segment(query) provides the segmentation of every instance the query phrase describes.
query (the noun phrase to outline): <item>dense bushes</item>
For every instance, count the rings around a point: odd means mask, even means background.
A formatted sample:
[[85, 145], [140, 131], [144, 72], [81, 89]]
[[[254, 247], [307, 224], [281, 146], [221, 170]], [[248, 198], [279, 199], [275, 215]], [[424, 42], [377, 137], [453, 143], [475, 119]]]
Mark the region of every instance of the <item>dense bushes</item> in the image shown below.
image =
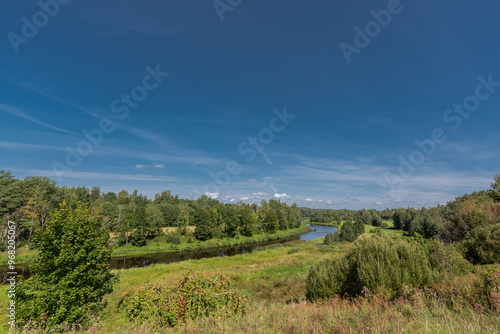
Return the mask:
[[477, 311], [489, 310], [498, 314], [500, 311], [500, 273], [498, 269], [490, 268], [478, 268], [474, 274], [469, 274], [465, 276], [457, 277], [452, 280], [432, 284], [430, 288], [436, 297], [445, 302], [447, 306], [455, 310], [460, 311], [473, 307]]
[[370, 236], [366, 235], [358, 239], [355, 243], [355, 247], [344, 257], [324, 261], [311, 270], [307, 280], [307, 298], [311, 300], [327, 298], [337, 294], [360, 295], [364, 288], [375, 290], [383, 285], [387, 291], [394, 295], [404, 286], [422, 286], [431, 282], [432, 274], [426, 255], [420, 246], [415, 243], [409, 243], [403, 239], [376, 235]]
[[463, 253], [468, 260], [475, 264], [487, 264], [500, 263], [500, 224], [495, 224], [493, 225], [478, 226], [471, 231], [461, 245], [463, 250]]
[[229, 281], [225, 276], [207, 277], [203, 274], [188, 272], [177, 285], [171, 285], [159, 283], [148, 284], [137, 289], [125, 291], [119, 304], [124, 306], [128, 316], [131, 320], [141, 323], [147, 323], [157, 328], [173, 327], [199, 317], [212, 316], [216, 318], [244, 314], [246, 309], [246, 301], [241, 295], [233, 291]]
[[436, 240], [430, 240], [428, 243], [428, 250], [430, 266], [434, 271], [434, 278], [439, 281], [448, 278], [465, 275], [473, 271], [473, 265], [465, 259], [463, 257], [455, 248], [453, 244], [444, 244], [443, 242]]

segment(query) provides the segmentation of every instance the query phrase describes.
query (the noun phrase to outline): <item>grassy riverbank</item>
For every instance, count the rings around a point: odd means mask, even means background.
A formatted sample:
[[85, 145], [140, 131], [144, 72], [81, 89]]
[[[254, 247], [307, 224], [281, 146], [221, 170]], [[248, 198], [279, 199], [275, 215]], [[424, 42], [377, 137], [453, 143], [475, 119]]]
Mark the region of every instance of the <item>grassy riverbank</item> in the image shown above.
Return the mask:
[[142, 247], [136, 247], [129, 245], [115, 247], [112, 254], [112, 257], [132, 256], [156, 253], [177, 253], [187, 251], [191, 251], [202, 250], [233, 246], [249, 244], [285, 239], [293, 236], [297, 236], [311, 231], [308, 226], [301, 226], [303, 227], [282, 231], [278, 231], [273, 234], [257, 234], [251, 237], [239, 236], [235, 238], [212, 239], [204, 242], [188, 242], [194, 238], [190, 237], [181, 238], [181, 244], [173, 244], [165, 242], [150, 240], [148, 241], [146, 246]]
[[[234, 246], [278, 240], [300, 235], [311, 231], [308, 226], [303, 225], [299, 228], [291, 229], [283, 231], [278, 231], [273, 234], [257, 234], [251, 237], [239, 236], [236, 238], [212, 239], [204, 242], [196, 241], [192, 236], [182, 237], [180, 244], [174, 244], [166, 242], [152, 240], [148, 240], [146, 246], [142, 247], [135, 247], [131, 245], [118, 246], [114, 246], [113, 250], [112, 257], [138, 256], [147, 254], [158, 253], [178, 253], [186, 251], [190, 251], [212, 249], [222, 247]], [[23, 264], [31, 262], [37, 254], [37, 250], [27, 250], [26, 247], [17, 248], [16, 259], [16, 264]], [[8, 257], [7, 252], [0, 252], [0, 265], [7, 265], [8, 261]]]
[[[494, 316], [479, 309], [469, 308], [451, 308], [446, 305], [446, 300], [438, 300], [421, 293], [415, 293], [394, 301], [387, 301], [375, 296], [352, 299], [334, 299], [328, 302], [309, 303], [305, 301], [306, 286], [305, 281], [311, 267], [334, 254], [341, 255], [351, 249], [352, 243], [336, 243], [326, 246], [321, 239], [316, 241], [274, 245], [257, 251], [253, 253], [229, 257], [192, 260], [167, 265], [161, 264], [147, 267], [112, 271], [121, 278], [114, 288], [114, 292], [106, 297], [108, 305], [101, 318], [86, 333], [134, 333], [143, 334], [156, 333], [146, 325], [141, 326], [130, 322], [126, 316], [124, 309], [118, 305], [119, 297], [127, 290], [148, 283], [177, 281], [189, 270], [197, 272], [224, 274], [247, 299], [249, 304], [246, 315], [227, 319], [204, 318], [193, 321], [180, 328], [166, 330], [165, 333], [407, 333], [496, 333], [500, 325], [500, 316]], [[0, 304], [5, 305], [7, 299], [7, 287], [3, 285], [0, 289]], [[6, 319], [5, 308], [0, 308], [0, 319]], [[394, 230], [384, 229], [385, 233], [395, 234]], [[1, 321], [0, 325], [5, 330], [6, 321]], [[491, 270], [500, 270], [498, 265]]]

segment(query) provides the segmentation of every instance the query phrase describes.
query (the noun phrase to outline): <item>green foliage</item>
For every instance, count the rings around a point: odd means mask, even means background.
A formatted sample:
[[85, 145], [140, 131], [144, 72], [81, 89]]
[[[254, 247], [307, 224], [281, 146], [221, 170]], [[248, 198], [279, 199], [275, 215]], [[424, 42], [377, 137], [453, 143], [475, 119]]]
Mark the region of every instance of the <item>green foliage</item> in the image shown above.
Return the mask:
[[178, 284], [174, 285], [155, 283], [142, 286], [134, 290], [128, 290], [123, 294], [120, 302], [126, 310], [128, 316], [131, 320], [141, 323], [147, 323], [158, 329], [182, 325], [188, 321], [201, 317], [223, 318], [246, 313], [246, 300], [239, 294], [234, 292], [228, 279], [223, 275], [212, 277], [207, 277], [203, 274], [188, 272]]
[[463, 276], [472, 272], [474, 268], [472, 264], [463, 258], [462, 254], [457, 251], [453, 245], [444, 243], [438, 240], [430, 240], [428, 243], [428, 255], [430, 266], [435, 272], [435, 277], [438, 281], [451, 278], [458, 276]]
[[204, 241], [211, 239], [214, 235], [215, 229], [217, 222], [217, 215], [216, 210], [208, 207], [199, 207], [195, 213], [194, 218], [194, 223], [196, 227], [194, 235], [197, 240]]
[[491, 185], [492, 189], [498, 192], [500, 192], [500, 173], [499, 173], [494, 176], [494, 180], [492, 184]]
[[276, 231], [278, 227], [279, 221], [277, 213], [272, 209], [269, 209], [264, 212], [265, 216], [263, 222], [264, 228], [266, 232], [271, 233]]
[[477, 267], [476, 273], [454, 278], [454, 279], [443, 282], [433, 284], [431, 287], [436, 297], [444, 301], [452, 309], [461, 313], [465, 310], [469, 310], [472, 308], [479, 312], [489, 311], [493, 311], [493, 317], [497, 316], [500, 311], [500, 294], [499, 290], [500, 284], [500, 272], [492, 272], [486, 268]]
[[361, 235], [361, 234], [365, 233], [365, 225], [361, 220], [357, 220], [354, 224], [353, 226], [355, 230], [357, 236]]
[[134, 231], [130, 237], [130, 241], [133, 246], [138, 247], [142, 247], [146, 246], [147, 242], [147, 240], [146, 235], [142, 233], [139, 231]]
[[410, 241], [410, 240], [419, 244], [422, 249], [424, 250], [425, 254], [429, 255], [429, 240], [424, 238], [423, 236], [416, 232], [411, 236], [409, 236], [407, 240]]
[[360, 295], [364, 289], [375, 290], [382, 286], [394, 296], [404, 286], [422, 286], [428, 284], [432, 277], [427, 258], [423, 250], [416, 244], [407, 242], [399, 237], [393, 238], [383, 235], [367, 235], [357, 240], [354, 247], [344, 258], [325, 261], [312, 268], [307, 280], [307, 295], [309, 300], [332, 297], [336, 294]]
[[325, 236], [323, 244], [325, 245], [329, 245], [337, 241], [338, 241], [336, 237], [337, 234], [329, 233]]
[[224, 209], [222, 213], [222, 219], [225, 225], [225, 231], [226, 235], [232, 238], [235, 236], [238, 230], [239, 220], [238, 214], [237, 207], [231, 204], [226, 204], [223, 209]]
[[358, 233], [357, 235], [357, 230], [352, 223], [348, 221], [343, 224], [340, 231], [339, 235], [340, 241], [354, 242], [353, 241], [357, 239]]
[[327, 299], [332, 297], [335, 295], [341, 295], [347, 291], [347, 283], [349, 271], [350, 270], [348, 261], [346, 257], [334, 257], [336, 258], [325, 260], [316, 266], [312, 267], [306, 281], [307, 292], [306, 293], [306, 298], [310, 301], [322, 299]]
[[492, 224], [490, 225], [478, 226], [471, 231], [461, 245], [465, 258], [474, 264], [487, 264], [500, 263], [500, 224]]
[[376, 227], [380, 227], [382, 225], [382, 221], [380, 217], [378, 215], [374, 215], [371, 221], [371, 225]]
[[255, 233], [255, 227], [256, 217], [252, 210], [250, 206], [245, 205], [241, 207], [240, 214], [240, 222], [241, 228], [240, 232], [243, 236], [252, 237], [253, 233]]
[[106, 245], [109, 238], [108, 233], [100, 233], [101, 221], [97, 218], [91, 217], [88, 207], [81, 204], [72, 212], [63, 201], [59, 210], [52, 213], [44, 231], [37, 232], [34, 241], [40, 251], [31, 268], [31, 277], [27, 280], [19, 283], [17, 294], [17, 325], [21, 326], [30, 321], [37, 323], [41, 322], [40, 316], [44, 315], [48, 327], [66, 323], [86, 323], [91, 315], [99, 313], [105, 305], [102, 301], [104, 295], [112, 292], [113, 279], [108, 267], [111, 251]]
[[362, 210], [361, 217], [361, 221], [362, 219], [363, 224], [370, 225], [372, 221], [372, 216], [370, 212], [365, 210]]

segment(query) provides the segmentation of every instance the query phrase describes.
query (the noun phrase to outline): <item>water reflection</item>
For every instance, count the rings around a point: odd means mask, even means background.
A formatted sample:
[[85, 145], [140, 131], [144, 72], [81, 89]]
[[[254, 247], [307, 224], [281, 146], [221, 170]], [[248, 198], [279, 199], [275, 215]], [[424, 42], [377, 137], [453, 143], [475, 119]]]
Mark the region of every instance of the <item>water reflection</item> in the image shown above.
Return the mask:
[[[167, 264], [176, 263], [192, 259], [199, 259], [215, 257], [224, 257], [251, 253], [257, 249], [272, 245], [285, 243], [299, 240], [308, 241], [314, 240], [323, 237], [328, 233], [335, 233], [339, 230], [335, 227], [311, 225], [312, 231], [303, 235], [279, 239], [267, 242], [257, 243], [245, 245], [232, 246], [206, 250], [199, 250], [180, 253], [160, 253], [128, 257], [112, 258], [109, 265], [110, 269], [126, 269], [138, 267], [145, 267], [154, 264]], [[29, 278], [30, 273], [30, 269], [28, 264], [22, 264], [15, 267], [19, 277]], [[5, 266], [0, 266], [0, 274], [3, 279], [3, 284], [6, 284], [8, 268]]]

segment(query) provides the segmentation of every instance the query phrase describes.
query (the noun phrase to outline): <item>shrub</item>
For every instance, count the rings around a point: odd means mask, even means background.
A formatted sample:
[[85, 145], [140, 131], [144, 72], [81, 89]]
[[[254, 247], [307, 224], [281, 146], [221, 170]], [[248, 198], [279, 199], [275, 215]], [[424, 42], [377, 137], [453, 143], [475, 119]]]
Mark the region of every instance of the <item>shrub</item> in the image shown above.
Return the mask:
[[134, 231], [136, 232], [133, 232], [130, 238], [131, 244], [136, 247], [141, 247], [146, 246], [147, 242], [147, 239], [145, 234], [138, 231]]
[[472, 262], [474, 264], [487, 264], [500, 263], [500, 224], [488, 224], [490, 225], [479, 226], [473, 229], [462, 243], [462, 248], [465, 258]]
[[458, 311], [473, 308], [480, 311], [485, 310], [492, 311], [497, 314], [500, 312], [500, 273], [488, 270], [487, 268], [478, 268], [476, 273], [461, 277], [457, 277], [450, 281], [432, 284], [431, 289], [437, 297], [446, 303], [449, 307]]
[[137, 289], [125, 291], [119, 303], [124, 307], [129, 318], [139, 323], [147, 323], [157, 328], [173, 327], [197, 318], [211, 316], [215, 318], [244, 314], [246, 309], [246, 301], [242, 296], [232, 290], [230, 282], [225, 276], [207, 277], [203, 274], [189, 272], [175, 285], [158, 283], [148, 284]]
[[121, 246], [125, 245], [126, 243], [126, 237], [122, 236], [124, 237], [119, 237], [118, 240], [118, 245]]
[[438, 280], [442, 280], [445, 278], [452, 278], [458, 276], [462, 276], [472, 272], [474, 268], [471, 263], [466, 260], [451, 244], [444, 244], [443, 242], [436, 240], [430, 240], [429, 243], [428, 250], [430, 266], [434, 271], [435, 278]]
[[165, 239], [167, 243], [170, 243], [175, 245], [179, 245], [181, 244], [181, 240], [180, 235], [176, 234], [168, 234]]
[[346, 254], [344, 258], [329, 260], [322, 262], [311, 269], [307, 279], [307, 296], [309, 300], [328, 298], [338, 294], [360, 295], [364, 289], [375, 290], [383, 285], [394, 297], [404, 285], [417, 287], [428, 284], [432, 277], [427, 258], [423, 250], [416, 243], [409, 243], [399, 237], [392, 238], [387, 236], [374, 235], [370, 236], [365, 235], [355, 242], [355, 247]]
[[311, 301], [321, 299], [326, 299], [338, 294], [343, 294], [346, 290], [346, 284], [348, 276], [349, 264], [346, 257], [337, 257], [335, 258], [326, 260], [311, 269], [306, 281], [307, 292], [306, 293], [306, 298]]
[[337, 234], [333, 234], [329, 233], [325, 236], [323, 244], [325, 245], [329, 245], [338, 240], [336, 240], [335, 235]]

